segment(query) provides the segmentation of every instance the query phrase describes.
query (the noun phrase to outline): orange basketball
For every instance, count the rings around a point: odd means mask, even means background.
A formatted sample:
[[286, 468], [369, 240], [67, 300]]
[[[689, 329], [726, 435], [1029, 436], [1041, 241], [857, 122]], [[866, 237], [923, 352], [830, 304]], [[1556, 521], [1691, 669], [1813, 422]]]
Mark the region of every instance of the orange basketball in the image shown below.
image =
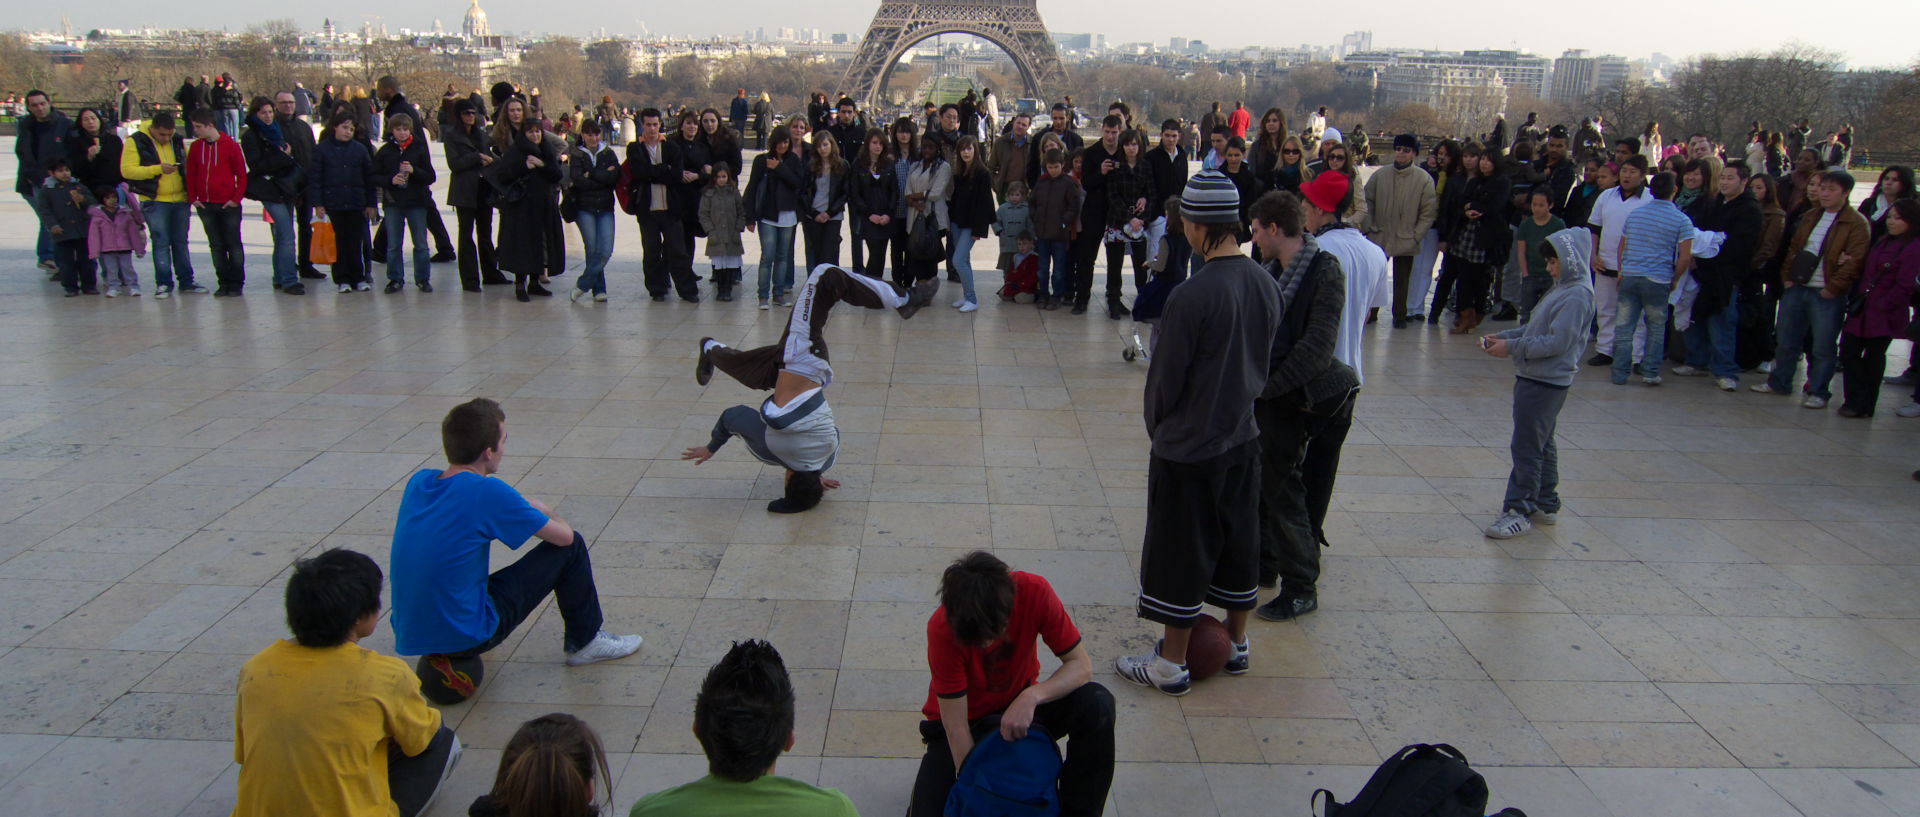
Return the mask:
[[1193, 628], [1187, 651], [1187, 665], [1193, 681], [1200, 681], [1218, 674], [1224, 667], [1231, 654], [1232, 646], [1228, 632], [1223, 623], [1207, 614], [1200, 614]]

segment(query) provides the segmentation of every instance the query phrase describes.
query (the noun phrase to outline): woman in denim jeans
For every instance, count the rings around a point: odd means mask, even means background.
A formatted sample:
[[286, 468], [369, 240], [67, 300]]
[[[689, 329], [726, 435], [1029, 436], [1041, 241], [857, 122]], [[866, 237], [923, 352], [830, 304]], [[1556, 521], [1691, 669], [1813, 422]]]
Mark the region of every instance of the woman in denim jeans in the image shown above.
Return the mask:
[[963, 136], [956, 142], [950, 211], [953, 234], [951, 260], [961, 279], [964, 294], [951, 305], [965, 314], [978, 310], [973, 266], [970, 257], [972, 246], [978, 238], [985, 236], [994, 221], [995, 209], [991, 175], [980, 153], [978, 142], [972, 136]]
[[270, 218], [273, 243], [273, 288], [285, 294], [300, 295], [306, 292], [298, 277], [297, 237], [293, 198], [305, 191], [305, 175], [275, 117], [273, 100], [259, 95], [251, 100], [246, 121], [246, 127], [239, 140], [248, 171], [246, 197], [259, 202]]
[[768, 150], [754, 159], [751, 178], [744, 195], [748, 210], [755, 220], [748, 223], [746, 230], [759, 233], [761, 256], [757, 289], [760, 309], [770, 309], [770, 289], [772, 301], [784, 306], [792, 305], [786, 294], [794, 282], [793, 258], [800, 192], [806, 181], [805, 161], [793, 151], [791, 132], [784, 125], [774, 128], [768, 140]]
[[619, 157], [602, 139], [602, 127], [595, 121], [590, 119], [582, 123], [579, 133], [581, 141], [568, 164], [571, 181], [571, 194], [576, 212], [574, 218], [585, 249], [585, 264], [571, 297], [576, 302], [589, 294], [595, 302], [607, 301], [605, 269], [613, 251], [615, 228], [615, 190], [621, 174]]

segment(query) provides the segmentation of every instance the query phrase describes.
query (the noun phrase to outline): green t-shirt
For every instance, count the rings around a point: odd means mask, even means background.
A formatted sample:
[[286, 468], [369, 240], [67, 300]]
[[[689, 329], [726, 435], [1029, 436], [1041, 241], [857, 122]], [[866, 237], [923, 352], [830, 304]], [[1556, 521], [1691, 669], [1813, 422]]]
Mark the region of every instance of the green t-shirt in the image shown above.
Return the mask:
[[750, 782], [742, 783], [709, 775], [696, 781], [648, 795], [635, 804], [629, 817], [859, 817], [851, 801], [837, 789], [820, 788], [798, 780], [768, 774]]
[[1551, 216], [1544, 225], [1537, 224], [1532, 216], [1528, 214], [1515, 230], [1515, 239], [1525, 243], [1528, 276], [1538, 278], [1548, 278], [1549, 274], [1539, 248], [1548, 236], [1566, 228], [1564, 221], [1558, 216]]

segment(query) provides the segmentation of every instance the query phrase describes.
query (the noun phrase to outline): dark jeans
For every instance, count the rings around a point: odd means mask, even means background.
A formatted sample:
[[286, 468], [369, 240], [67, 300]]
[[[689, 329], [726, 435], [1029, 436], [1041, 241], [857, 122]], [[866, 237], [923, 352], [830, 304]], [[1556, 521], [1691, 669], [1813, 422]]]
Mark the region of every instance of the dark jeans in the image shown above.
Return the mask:
[[388, 773], [390, 796], [398, 807], [401, 817], [415, 817], [426, 810], [461, 757], [461, 748], [452, 729], [443, 725], [424, 751], [414, 756], [405, 755], [396, 743], [389, 742], [388, 759], [389, 769]]
[[1392, 317], [1397, 320], [1404, 320], [1408, 313], [1408, 305], [1409, 287], [1413, 274], [1414, 256], [1395, 256], [1391, 258], [1393, 287]]
[[[447, 231], [437, 206], [425, 205], [425, 222], [433, 243], [433, 254], [447, 254], [453, 252], [453, 243]], [[374, 250], [384, 258], [388, 242], [388, 220], [383, 218], [376, 231], [373, 246]]]
[[362, 209], [326, 209], [327, 216], [334, 228], [336, 251], [336, 261], [331, 265], [332, 281], [336, 284], [355, 284], [367, 280], [366, 253], [368, 218]]
[[97, 267], [95, 261], [88, 257], [88, 240], [83, 236], [73, 240], [60, 240], [53, 243], [53, 257], [59, 276], [59, 280], [66, 292], [93, 291], [97, 289]]
[[1787, 288], [1782, 295], [1777, 317], [1777, 343], [1774, 367], [1769, 376], [1769, 384], [1776, 393], [1789, 394], [1803, 354], [1811, 356], [1807, 377], [1808, 393], [1823, 399], [1831, 399], [1830, 382], [1837, 367], [1837, 346], [1845, 309], [1845, 297], [1827, 298], [1820, 290], [1807, 286]]
[[1772, 291], [1755, 289], [1740, 294], [1739, 315], [1739, 327], [1736, 340], [1736, 363], [1742, 371], [1751, 371], [1763, 362], [1773, 360], [1775, 354], [1774, 329], [1778, 295]]
[[1886, 354], [1893, 337], [1864, 338], [1843, 331], [1839, 351], [1842, 376], [1843, 407], [1851, 408], [1863, 416], [1872, 416], [1878, 400], [1886, 365]]
[[1260, 574], [1263, 581], [1278, 577], [1284, 594], [1299, 597], [1314, 596], [1320, 568], [1320, 542], [1314, 534], [1308, 507], [1308, 493], [1302, 468], [1311, 439], [1328, 429], [1352, 395], [1347, 393], [1304, 409], [1271, 400], [1255, 400], [1255, 413], [1260, 432], [1261, 462], [1261, 489], [1259, 501]]
[[643, 251], [643, 278], [645, 287], [651, 296], [664, 296], [672, 288], [683, 298], [697, 298], [698, 290], [692, 272], [690, 255], [684, 243], [685, 231], [681, 220], [665, 211], [639, 213], [637, 219], [641, 230]]
[[1118, 302], [1121, 298], [1123, 290], [1123, 261], [1130, 255], [1134, 274], [1136, 291], [1148, 281], [1146, 269], [1148, 250], [1145, 240], [1134, 242], [1109, 242], [1105, 244], [1107, 264], [1106, 298], [1109, 303]]
[[1437, 280], [1432, 291], [1433, 295], [1432, 305], [1428, 314], [1430, 320], [1434, 319], [1441, 313], [1451, 308], [1456, 311], [1469, 305], [1454, 301], [1449, 308], [1450, 296], [1454, 294], [1457, 282], [1468, 265], [1450, 256], [1443, 255]]
[[[1062, 817], [1097, 817], [1102, 814], [1114, 771], [1115, 741], [1114, 737], [1115, 703], [1112, 694], [1098, 682], [1089, 682], [1060, 699], [1036, 706], [1034, 721], [1056, 740], [1071, 738], [1058, 782]], [[919, 730], [927, 748], [913, 786], [908, 817], [940, 817], [957, 775], [943, 722], [923, 721]], [[1000, 715], [996, 713], [970, 722], [969, 727], [977, 740], [999, 727]]]
[[[1082, 231], [1071, 243], [1070, 252], [1073, 273], [1072, 282], [1073, 290], [1071, 294], [1075, 305], [1083, 306], [1090, 302], [1094, 265], [1102, 243], [1102, 230], [1092, 229]], [[1062, 296], [1069, 294], [1056, 292], [1055, 295]], [[1110, 286], [1118, 281], [1110, 280]]]
[[565, 546], [543, 541], [519, 560], [491, 574], [488, 581], [488, 592], [500, 619], [494, 636], [478, 645], [455, 655], [478, 656], [501, 644], [541, 603], [549, 594], [554, 595], [564, 623], [563, 647], [568, 652], [576, 651], [592, 641], [603, 625], [602, 613], [592, 572], [588, 547], [583, 535], [576, 531], [573, 545]]
[[484, 207], [456, 207], [458, 233], [457, 252], [459, 276], [464, 287], [478, 286], [483, 280], [502, 284], [507, 281], [498, 269], [494, 241], [493, 221], [494, 209]]
[[1458, 261], [1449, 257], [1447, 265], [1458, 268], [1454, 281], [1453, 303], [1456, 311], [1472, 309], [1484, 314], [1490, 310], [1490, 289], [1496, 267], [1489, 264]]
[[835, 219], [820, 223], [804, 217], [800, 222], [801, 233], [804, 242], [805, 262], [803, 269], [809, 271], [819, 264], [824, 263], [838, 266], [842, 236], [843, 220]]
[[1519, 309], [1522, 323], [1529, 322], [1534, 308], [1538, 303], [1555, 285], [1554, 279], [1549, 276], [1527, 276], [1521, 279], [1520, 288]]
[[1324, 546], [1329, 544], [1324, 531], [1324, 523], [1336, 481], [1342, 449], [1352, 425], [1353, 413], [1359, 390], [1355, 389], [1333, 413], [1325, 427], [1309, 439], [1306, 452], [1300, 466], [1306, 493], [1307, 507], [1314, 540]]
[[1566, 401], [1569, 389], [1522, 377], [1516, 379], [1512, 408], [1513, 432], [1510, 447], [1512, 465], [1502, 509], [1528, 515], [1538, 511], [1558, 513], [1562, 502], [1557, 493], [1558, 473], [1555, 437], [1558, 415]]
[[241, 235], [242, 207], [200, 205], [196, 208], [207, 239], [219, 289], [239, 291], [244, 283], [244, 258]]
[[[889, 256], [888, 247], [894, 236], [894, 227], [890, 224], [885, 227], [869, 223], [862, 224], [860, 233], [853, 242], [856, 270], [869, 277], [886, 281], [885, 270]], [[863, 267], [861, 257], [863, 245], [865, 258]]]

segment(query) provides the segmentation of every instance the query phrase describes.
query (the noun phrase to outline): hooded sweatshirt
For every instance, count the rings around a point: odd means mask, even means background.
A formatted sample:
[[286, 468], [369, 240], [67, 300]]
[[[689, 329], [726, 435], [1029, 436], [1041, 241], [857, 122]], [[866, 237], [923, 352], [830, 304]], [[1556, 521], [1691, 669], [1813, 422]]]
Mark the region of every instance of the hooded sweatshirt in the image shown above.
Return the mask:
[[1546, 239], [1557, 252], [1562, 270], [1555, 285], [1534, 308], [1530, 321], [1522, 326], [1499, 333], [1493, 336], [1507, 341], [1511, 358], [1520, 377], [1563, 388], [1571, 385], [1578, 370], [1579, 357], [1587, 342], [1588, 332], [1595, 315], [1589, 257], [1593, 244], [1592, 234], [1586, 228], [1574, 227], [1551, 234]]
[[114, 213], [109, 214], [103, 206], [96, 205], [90, 209], [90, 219], [88, 233], [90, 258], [98, 258], [102, 253], [121, 252], [145, 252], [147, 245], [144, 215], [140, 208], [121, 202]]
[[240, 144], [225, 133], [219, 133], [217, 139], [196, 139], [188, 148], [186, 175], [188, 198], [193, 204], [219, 205], [242, 200], [247, 188], [247, 168]]
[[716, 452], [735, 434], [741, 436], [755, 457], [768, 464], [781, 466], [797, 472], [824, 471], [834, 464], [841, 439], [822, 389], [817, 387], [800, 394], [785, 407], [777, 406], [771, 397], [762, 402], [758, 412], [759, 428], [750, 420], [752, 409], [739, 405], [724, 413], [714, 427], [707, 449]]

